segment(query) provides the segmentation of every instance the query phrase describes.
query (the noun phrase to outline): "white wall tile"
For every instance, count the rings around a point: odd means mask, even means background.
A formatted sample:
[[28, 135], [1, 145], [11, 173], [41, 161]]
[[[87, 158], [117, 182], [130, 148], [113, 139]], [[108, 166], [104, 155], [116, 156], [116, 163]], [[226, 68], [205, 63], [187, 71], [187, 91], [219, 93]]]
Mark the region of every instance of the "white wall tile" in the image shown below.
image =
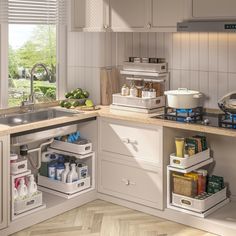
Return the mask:
[[209, 33], [209, 71], [216, 72], [218, 69], [218, 34], [216, 33]]
[[185, 70], [189, 70], [190, 68], [190, 34], [188, 33], [181, 33], [181, 54], [180, 52], [181, 56], [181, 69]]
[[228, 34], [226, 33], [219, 33], [218, 36], [218, 71], [221, 72], [228, 72]]
[[198, 71], [199, 69], [199, 34], [197, 33], [191, 33], [189, 37], [190, 37], [190, 66], [190, 70], [194, 70]]
[[236, 68], [235, 64], [236, 60], [236, 34], [234, 33], [230, 33], [229, 36], [229, 45], [228, 43], [229, 47], [229, 60], [228, 64], [229, 63], [228, 69], [229, 71], [227, 72], [236, 73]]
[[180, 33], [175, 33], [177, 34], [173, 34], [173, 47], [172, 51], [173, 53], [172, 58], [173, 56], [172, 63], [173, 63], [172, 66], [173, 69], [181, 69], [181, 40], [182, 34]]
[[208, 71], [209, 67], [209, 46], [208, 33], [200, 33], [199, 38], [199, 70], [202, 71]]

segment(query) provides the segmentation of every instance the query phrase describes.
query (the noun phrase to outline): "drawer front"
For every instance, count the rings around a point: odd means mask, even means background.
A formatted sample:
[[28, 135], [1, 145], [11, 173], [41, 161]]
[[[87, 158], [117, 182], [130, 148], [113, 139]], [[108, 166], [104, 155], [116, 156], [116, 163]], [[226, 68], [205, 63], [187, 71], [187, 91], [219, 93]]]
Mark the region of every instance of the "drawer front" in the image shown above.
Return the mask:
[[126, 200], [131, 201], [159, 209], [163, 209], [163, 181], [161, 169], [158, 168], [157, 172], [150, 171], [137, 168], [138, 167], [128, 166], [120, 163], [116, 163], [112, 161], [100, 160], [99, 165], [99, 186], [98, 188], [99, 192], [111, 195], [115, 197], [122, 198]]
[[115, 121], [104, 119], [100, 119], [100, 150], [102, 151], [114, 153], [127, 156], [144, 159], [146, 161], [154, 162], [160, 165], [162, 164], [162, 127], [146, 126], [147, 127], [139, 126], [135, 126], [128, 122]]

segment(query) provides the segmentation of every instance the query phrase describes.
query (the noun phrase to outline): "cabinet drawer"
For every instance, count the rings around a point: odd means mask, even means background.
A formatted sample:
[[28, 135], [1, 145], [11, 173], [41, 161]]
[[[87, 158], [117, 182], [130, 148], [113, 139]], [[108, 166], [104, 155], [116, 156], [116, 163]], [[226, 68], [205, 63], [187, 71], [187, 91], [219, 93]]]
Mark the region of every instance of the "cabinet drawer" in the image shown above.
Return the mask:
[[113, 120], [105, 119], [100, 119], [100, 150], [103, 151], [142, 159], [146, 161], [154, 162], [160, 165], [162, 164], [162, 127], [150, 126], [135, 126], [129, 122], [125, 122]]
[[163, 184], [162, 171], [158, 168], [157, 172], [152, 172], [154, 171], [140, 169], [136, 167], [132, 166], [127, 166], [127, 164], [123, 164], [105, 160], [100, 160], [99, 165], [99, 192], [111, 195], [115, 197], [123, 198], [123, 199], [159, 209], [163, 209]]

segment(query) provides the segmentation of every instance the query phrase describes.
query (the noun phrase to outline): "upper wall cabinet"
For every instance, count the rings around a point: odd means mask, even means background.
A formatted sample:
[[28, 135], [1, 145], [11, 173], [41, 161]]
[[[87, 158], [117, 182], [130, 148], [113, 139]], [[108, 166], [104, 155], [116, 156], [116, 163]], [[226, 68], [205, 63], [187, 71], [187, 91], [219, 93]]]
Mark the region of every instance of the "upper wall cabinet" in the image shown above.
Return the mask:
[[236, 18], [236, 1], [234, 0], [192, 0], [192, 5], [193, 13], [192, 11], [193, 18], [210, 18], [214, 19], [223, 18], [227, 19], [228, 18]]
[[187, 2], [186, 0], [174, 0], [176, 1], [170, 0], [152, 0], [151, 15], [151, 19], [150, 21], [151, 25], [151, 29], [155, 31], [175, 31], [177, 22], [180, 22], [184, 20], [187, 16], [187, 11], [188, 7]]
[[71, 17], [70, 20], [70, 27], [72, 31], [90, 31], [99, 32], [106, 31], [109, 27], [109, 0], [70, 0], [69, 3], [70, 4], [69, 8], [70, 12], [69, 16]]
[[112, 31], [145, 31], [149, 29], [150, 27], [148, 20], [148, 16], [149, 0], [110, 0], [110, 14], [111, 18], [110, 20], [110, 24]]
[[186, 18], [185, 16], [187, 6], [186, 2], [191, 1], [189, 0], [117, 0], [69, 0], [70, 4], [71, 26], [71, 31], [95, 31], [100, 32], [104, 31], [125, 32], [139, 32], [176, 31], [177, 22], [181, 21]]

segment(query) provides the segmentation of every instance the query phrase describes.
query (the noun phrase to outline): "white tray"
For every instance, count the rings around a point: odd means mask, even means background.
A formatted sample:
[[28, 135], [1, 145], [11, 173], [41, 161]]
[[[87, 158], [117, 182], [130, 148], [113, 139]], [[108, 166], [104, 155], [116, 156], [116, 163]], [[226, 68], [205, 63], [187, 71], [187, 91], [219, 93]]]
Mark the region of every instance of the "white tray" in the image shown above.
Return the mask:
[[123, 96], [120, 94], [113, 94], [113, 100], [112, 104], [115, 105], [123, 106], [140, 108], [149, 109], [153, 109], [163, 107], [165, 106], [165, 96], [161, 96], [156, 98], [141, 98], [137, 97]]
[[90, 176], [86, 178], [78, 180], [78, 181], [71, 183], [64, 183], [60, 181], [51, 179], [50, 178], [39, 175], [38, 176], [38, 185], [43, 187], [47, 188], [63, 193], [70, 195], [74, 194], [90, 187], [91, 185]]
[[18, 199], [14, 201], [14, 214], [17, 215], [27, 211], [31, 210], [40, 206], [42, 206], [42, 192], [38, 191], [36, 194], [31, 197], [28, 197], [24, 199]]
[[65, 151], [72, 153], [81, 154], [79, 155], [84, 155], [92, 152], [92, 143], [90, 142], [86, 144], [82, 145], [79, 145], [75, 143], [64, 142], [62, 141], [54, 140], [52, 144], [49, 146], [52, 148], [60, 150]]
[[128, 62], [124, 62], [123, 65], [123, 70], [134, 71], [143, 71], [154, 72], [163, 73], [167, 72], [167, 63], [140, 63]]
[[178, 157], [175, 156], [175, 153], [171, 154], [170, 157], [170, 166], [182, 169], [185, 169], [195, 165], [209, 159], [210, 157], [210, 149], [208, 149], [206, 150], [198, 153], [192, 156], [184, 158]]
[[172, 194], [172, 204], [179, 207], [201, 213], [204, 212], [213, 207], [222, 201], [223, 201], [227, 198], [226, 193], [226, 188], [225, 188], [220, 191], [203, 200], [201, 200], [173, 193]]

